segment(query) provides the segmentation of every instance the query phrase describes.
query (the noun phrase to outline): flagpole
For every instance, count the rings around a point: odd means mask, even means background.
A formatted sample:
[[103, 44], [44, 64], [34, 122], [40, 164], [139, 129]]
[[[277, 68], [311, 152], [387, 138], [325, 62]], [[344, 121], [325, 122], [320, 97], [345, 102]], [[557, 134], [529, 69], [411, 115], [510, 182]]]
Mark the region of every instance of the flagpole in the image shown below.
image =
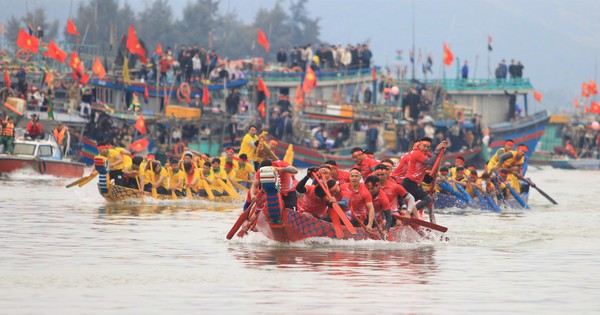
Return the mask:
[[414, 82], [415, 76], [415, 60], [414, 56], [415, 52], [415, 1], [413, 0], [412, 3], [412, 48], [413, 58], [411, 58], [412, 68], [412, 79]]

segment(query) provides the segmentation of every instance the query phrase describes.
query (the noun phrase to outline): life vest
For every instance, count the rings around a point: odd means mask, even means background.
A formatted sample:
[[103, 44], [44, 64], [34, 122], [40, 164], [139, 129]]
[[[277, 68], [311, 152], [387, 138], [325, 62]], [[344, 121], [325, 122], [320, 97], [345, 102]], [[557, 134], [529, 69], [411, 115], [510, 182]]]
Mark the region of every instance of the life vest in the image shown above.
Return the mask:
[[63, 142], [65, 138], [66, 133], [66, 129], [64, 126], [59, 132], [58, 128], [55, 128], [54, 131], [54, 137], [56, 138], [58, 145], [62, 145]]
[[6, 124], [2, 129], [2, 131], [1, 135], [4, 136], [14, 136], [14, 124], [12, 123], [6, 123]]

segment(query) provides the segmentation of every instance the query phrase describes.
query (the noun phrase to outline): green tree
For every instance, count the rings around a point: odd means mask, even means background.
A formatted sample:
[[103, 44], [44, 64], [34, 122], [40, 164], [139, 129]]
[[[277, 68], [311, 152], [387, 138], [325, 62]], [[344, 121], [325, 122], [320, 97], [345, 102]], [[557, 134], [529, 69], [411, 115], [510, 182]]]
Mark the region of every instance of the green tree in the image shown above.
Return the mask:
[[309, 43], [315, 44], [320, 42], [319, 38], [320, 34], [319, 18], [310, 19], [305, 7], [308, 0], [297, 0], [297, 2], [293, 2], [290, 4], [291, 22], [290, 20], [291, 27], [292, 41], [297, 45], [305, 45]]
[[16, 47], [16, 42], [20, 28], [27, 32], [28, 31], [27, 27], [29, 23], [34, 32], [33, 35], [37, 37], [37, 27], [41, 26], [44, 32], [43, 41], [48, 43], [50, 39], [55, 39], [58, 32], [59, 23], [58, 20], [48, 21], [44, 9], [39, 7], [28, 13], [23, 17], [19, 18], [12, 16], [8, 21], [6, 27], [6, 32], [7, 42], [14, 47]]
[[184, 7], [182, 20], [177, 22], [175, 27], [177, 40], [179, 40], [179, 44], [183, 44], [187, 45], [192, 44], [199, 44], [199, 46], [208, 48], [209, 44], [209, 33], [214, 31], [215, 21], [220, 19], [218, 13], [219, 1], [211, 0], [197, 0], [194, 2], [190, 2]]
[[[292, 40], [293, 38], [291, 33], [289, 32], [290, 28], [290, 18], [281, 5], [283, 0], [279, 0], [271, 10], [265, 9], [260, 9], [257, 13], [254, 24], [257, 32], [260, 27], [268, 38], [270, 48], [269, 55], [273, 59], [279, 47], [283, 46], [288, 48], [294, 44]], [[263, 56], [264, 52], [262, 47], [257, 47], [258, 50], [255, 51], [254, 55]], [[256, 31], [253, 40], [255, 43], [257, 39]]]
[[159, 42], [165, 50], [167, 46], [171, 46], [176, 43], [175, 32], [175, 28], [172, 10], [167, 0], [154, 0], [154, 2], [139, 14], [139, 25], [138, 34], [141, 39], [145, 41], [148, 52], [148, 56], [150, 56]]

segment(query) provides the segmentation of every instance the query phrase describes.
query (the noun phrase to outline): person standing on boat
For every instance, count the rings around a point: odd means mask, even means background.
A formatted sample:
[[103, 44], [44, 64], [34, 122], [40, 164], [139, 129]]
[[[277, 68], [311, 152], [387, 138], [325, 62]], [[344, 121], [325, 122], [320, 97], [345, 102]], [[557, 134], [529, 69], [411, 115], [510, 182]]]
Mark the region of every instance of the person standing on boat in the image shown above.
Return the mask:
[[276, 59], [280, 67], [285, 67], [287, 60], [287, 55], [284, 47], [282, 45], [279, 50], [276, 56]]
[[350, 182], [341, 186], [343, 196], [348, 196], [349, 200], [350, 213], [346, 212], [351, 220], [352, 224], [358, 226], [359, 224], [356, 219], [364, 221], [368, 232], [371, 233], [375, 217], [375, 209], [374, 211], [372, 196], [366, 188], [364, 184], [360, 182], [361, 178], [361, 170], [353, 167], [350, 171]]
[[53, 133], [54, 137], [56, 140], [61, 150], [61, 152], [63, 156], [67, 154], [68, 146], [69, 148], [70, 138], [70, 134], [67, 127], [61, 122], [59, 122], [57, 126], [54, 128]]
[[468, 79], [468, 74], [469, 70], [468, 63], [467, 61], [464, 61], [463, 67], [461, 69], [461, 78], [465, 80]]
[[363, 179], [365, 179], [372, 173], [375, 166], [379, 164], [377, 160], [369, 158], [364, 155], [364, 150], [360, 148], [356, 147], [351, 150], [351, 158], [356, 164], [352, 167], [360, 170]]
[[503, 148], [499, 148], [491, 158], [488, 163], [486, 169], [488, 173], [491, 173], [493, 167], [494, 167], [498, 164], [498, 160], [500, 156], [507, 152], [511, 151], [514, 145], [514, 141], [511, 139], [506, 139], [508, 140], [505, 140], [504, 146]]
[[[97, 147], [100, 156], [107, 158], [109, 163], [109, 178], [114, 181], [114, 185], [123, 185], [124, 181], [124, 175], [123, 171], [124, 167], [132, 163], [125, 163], [124, 155], [131, 156], [131, 153], [123, 148], [116, 148], [112, 149], [107, 145], [101, 145]], [[131, 161], [131, 157], [127, 160]]]
[[43, 132], [43, 128], [40, 122], [39, 123], [39, 118], [36, 114], [32, 114], [31, 119], [28, 123], [26, 127], [26, 136], [34, 140], [40, 138], [38, 139], [43, 139], [44, 137]]
[[12, 155], [14, 147], [14, 122], [11, 116], [6, 115], [6, 119], [3, 121], [1, 121], [2, 125], [2, 129], [0, 139], [0, 145], [4, 145], [4, 150], [6, 154]]
[[249, 161], [254, 163], [255, 169], [258, 169], [259, 164], [255, 157], [255, 152], [260, 140], [257, 134], [258, 130], [256, 126], [252, 125], [248, 128], [248, 131], [242, 140], [238, 154], [238, 156], [245, 154], [248, 158]]
[[433, 154], [429, 158], [428, 155], [432, 140], [431, 138], [423, 137], [417, 144], [417, 148], [412, 151], [407, 171], [406, 177], [401, 184], [416, 200], [419, 200], [416, 205], [416, 210], [420, 211], [432, 202], [432, 198], [421, 186], [421, 185], [429, 167], [433, 166], [442, 148], [446, 148], [446, 141], [442, 141], [436, 148]]

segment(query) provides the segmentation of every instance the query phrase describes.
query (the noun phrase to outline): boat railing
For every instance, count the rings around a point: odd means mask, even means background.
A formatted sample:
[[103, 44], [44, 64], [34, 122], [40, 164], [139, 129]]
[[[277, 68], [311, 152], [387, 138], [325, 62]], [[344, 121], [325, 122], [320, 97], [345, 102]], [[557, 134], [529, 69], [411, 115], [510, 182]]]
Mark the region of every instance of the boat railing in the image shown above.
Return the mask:
[[[518, 78], [498, 79], [494, 78], [490, 79], [464, 79], [460, 78], [450, 79], [431, 79], [419, 80], [418, 82], [423, 84], [442, 87], [445, 91], [459, 91], [463, 90], [468, 91], [489, 91], [493, 90], [498, 91], [506, 90], [510, 92], [516, 90], [532, 90], [533, 86], [530, 82], [529, 78]], [[407, 79], [396, 81], [396, 83], [402, 86], [407, 86], [413, 83], [414, 81]]]
[[[332, 81], [363, 77], [366, 79], [371, 79], [372, 68], [363, 68], [359, 69], [353, 69], [333, 71], [314, 71], [318, 81]], [[300, 81], [303, 77], [305, 72], [297, 71], [285, 71], [273, 71], [251, 72], [244, 72], [246, 78], [251, 78], [255, 76], [260, 76], [264, 81]]]

